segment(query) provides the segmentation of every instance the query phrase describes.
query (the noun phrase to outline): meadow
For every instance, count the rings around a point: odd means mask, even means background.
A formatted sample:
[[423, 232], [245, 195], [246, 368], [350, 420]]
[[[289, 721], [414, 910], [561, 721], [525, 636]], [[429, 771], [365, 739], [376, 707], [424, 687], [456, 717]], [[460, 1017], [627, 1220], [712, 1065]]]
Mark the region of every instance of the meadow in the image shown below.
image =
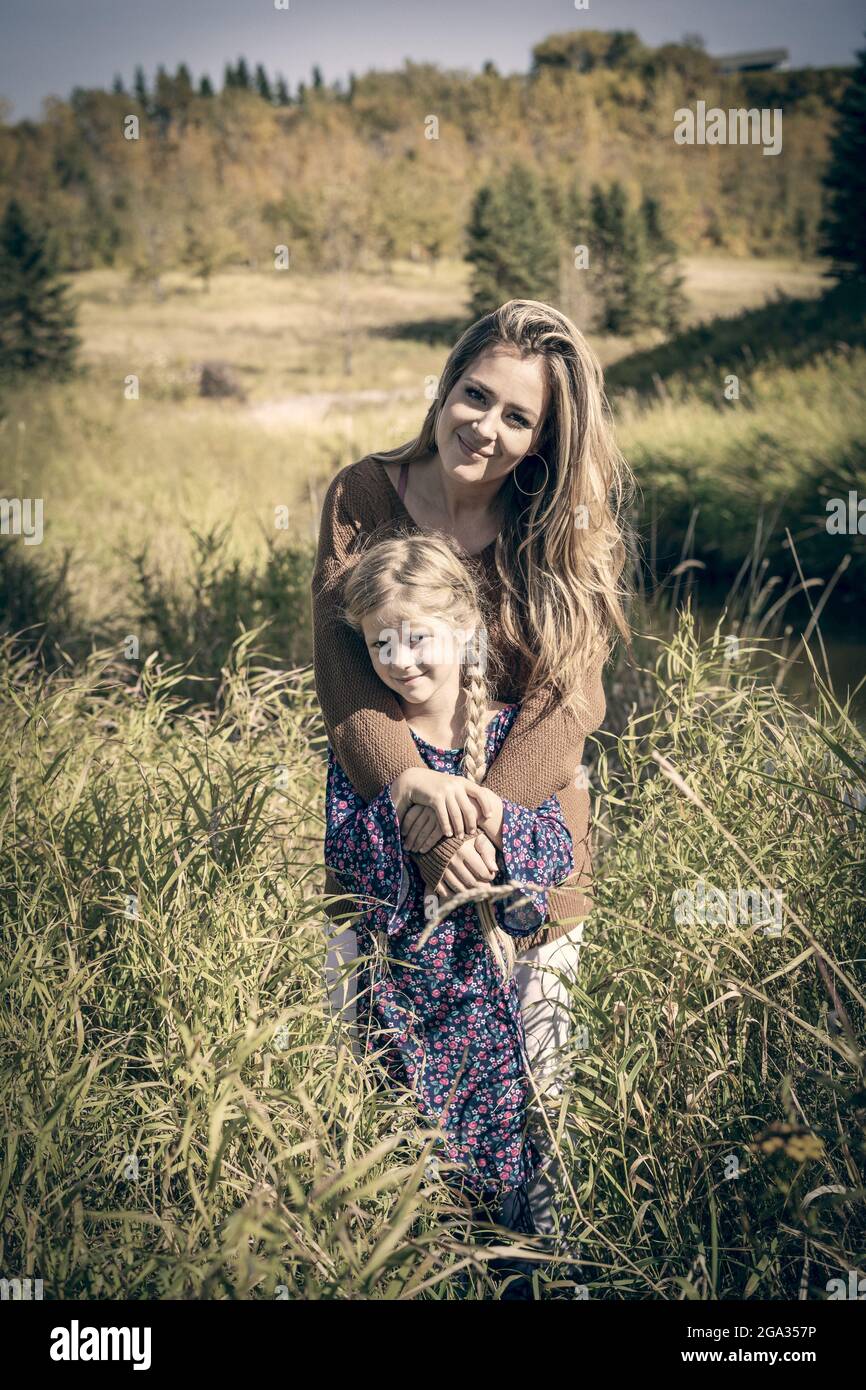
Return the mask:
[[[75, 276], [85, 354], [81, 377], [3, 391], [0, 430], [6, 492], [45, 499], [45, 542], [1, 547], [8, 630], [47, 624], [0, 648], [0, 900], [3, 983], [3, 1268], [44, 1278], [47, 1297], [417, 1299], [499, 1296], [485, 1266], [502, 1245], [473, 1241], [428, 1158], [432, 1140], [408, 1098], [386, 1094], [333, 1030], [322, 978], [323, 731], [310, 676], [308, 587], [321, 491], [338, 466], [410, 437], [427, 407], [426, 392], [461, 324], [465, 268], [445, 260], [434, 269], [399, 261], [390, 278], [216, 274], [207, 293], [188, 278], [167, 276], [159, 301], [107, 270]], [[575, 1028], [568, 1087], [551, 1114], [562, 1181], [562, 1243], [532, 1247], [539, 1295], [550, 1298], [776, 1299], [833, 1297], [862, 1259], [866, 1233], [863, 866], [866, 740], [846, 691], [834, 688], [816, 627], [803, 644], [781, 630], [794, 555], [848, 615], [862, 598], [862, 551], [822, 526], [825, 498], [863, 478], [863, 348], [853, 333], [793, 360], [746, 360], [739, 401], [726, 401], [712, 352], [695, 375], [676, 354], [631, 377], [632, 352], [671, 353], [671, 344], [593, 339], [613, 382], [620, 443], [638, 477], [646, 559], [634, 666], [620, 656], [608, 676], [609, 720], [589, 751], [598, 884], [572, 1000]], [[691, 329], [724, 338], [725, 315], [757, 312], [780, 291], [805, 309], [824, 290], [817, 267], [778, 262], [688, 262]], [[723, 585], [747, 565], [717, 622], [695, 607], [694, 560]], [[198, 364], [224, 360], [246, 389], [247, 401], [200, 398]], [[566, 1273], [565, 1241], [580, 1245], [580, 1279]], [[809, 686], [807, 700], [791, 693], [792, 658]], [[778, 909], [760, 918], [743, 906], [758, 900]]]

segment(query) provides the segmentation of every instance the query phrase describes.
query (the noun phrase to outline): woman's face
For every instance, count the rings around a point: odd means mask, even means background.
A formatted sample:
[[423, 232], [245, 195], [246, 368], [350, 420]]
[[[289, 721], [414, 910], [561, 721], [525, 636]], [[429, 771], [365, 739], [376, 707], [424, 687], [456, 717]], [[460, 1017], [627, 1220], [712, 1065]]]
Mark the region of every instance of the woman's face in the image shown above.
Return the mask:
[[363, 634], [376, 674], [400, 699], [413, 706], [438, 704], [436, 697], [441, 695], [444, 707], [451, 708], [459, 690], [461, 661], [465, 635], [440, 619], [412, 615], [403, 605], [387, 604], [367, 614], [362, 621]]
[[505, 478], [527, 454], [534, 452], [541, 435], [549, 399], [549, 389], [541, 355], [523, 359], [508, 348], [496, 347], [485, 350], [473, 361], [455, 383], [444, 403], [437, 422], [436, 443], [442, 466], [456, 479], [469, 483]]

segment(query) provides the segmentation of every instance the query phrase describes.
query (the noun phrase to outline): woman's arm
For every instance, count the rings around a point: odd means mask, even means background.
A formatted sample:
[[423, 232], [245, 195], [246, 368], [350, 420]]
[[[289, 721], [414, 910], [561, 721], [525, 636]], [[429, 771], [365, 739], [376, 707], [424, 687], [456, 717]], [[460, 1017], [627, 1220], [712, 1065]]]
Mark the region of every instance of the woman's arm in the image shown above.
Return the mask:
[[369, 802], [405, 768], [426, 766], [416, 746], [397, 699], [375, 673], [365, 643], [341, 618], [344, 582], [355, 558], [351, 548], [359, 534], [369, 535], [380, 523], [362, 481], [351, 473], [354, 465], [347, 465], [331, 480], [323, 501], [319, 541], [311, 588], [312, 600], [314, 680], [325, 727], [337, 760], [362, 798]]
[[[368, 803], [407, 769], [430, 771], [419, 752], [396, 697], [375, 674], [365, 643], [342, 619], [343, 585], [356, 556], [353, 547], [359, 536], [370, 537], [381, 524], [381, 517], [365, 486], [349, 465], [338, 472], [327, 488], [323, 502], [319, 541], [311, 588], [313, 627], [314, 680], [326, 730], [337, 760], [364, 801]], [[442, 877], [437, 861], [429, 862], [427, 855], [412, 855], [428, 888]], [[464, 835], [456, 834], [441, 842], [450, 846], [448, 859], [464, 840]]]
[[[546, 709], [544, 693], [537, 694], [523, 704], [496, 757], [488, 767], [483, 785], [519, 807], [534, 809], [574, 781], [583, 758], [586, 736], [600, 725], [605, 714], [606, 704], [601, 676], [604, 661], [598, 660], [589, 672], [584, 688], [585, 711], [578, 715], [560, 703]], [[458, 836], [440, 841], [417, 859], [425, 880], [434, 890], [461, 840]]]

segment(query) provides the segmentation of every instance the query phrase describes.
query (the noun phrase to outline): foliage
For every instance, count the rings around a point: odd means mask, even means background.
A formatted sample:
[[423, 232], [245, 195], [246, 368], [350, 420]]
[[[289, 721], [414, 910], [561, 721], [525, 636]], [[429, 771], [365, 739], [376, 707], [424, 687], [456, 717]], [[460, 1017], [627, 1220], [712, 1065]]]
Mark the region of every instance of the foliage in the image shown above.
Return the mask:
[[859, 61], [839, 107], [838, 126], [833, 140], [830, 163], [825, 175], [824, 184], [829, 194], [827, 212], [822, 226], [825, 236], [822, 249], [832, 260], [832, 272], [846, 279], [866, 276], [866, 163], [866, 48], [857, 53]]
[[68, 286], [59, 278], [49, 238], [39, 230], [34, 220], [13, 198], [7, 205], [0, 226], [0, 371], [67, 375], [74, 367], [79, 340], [75, 332], [76, 312], [67, 299]]

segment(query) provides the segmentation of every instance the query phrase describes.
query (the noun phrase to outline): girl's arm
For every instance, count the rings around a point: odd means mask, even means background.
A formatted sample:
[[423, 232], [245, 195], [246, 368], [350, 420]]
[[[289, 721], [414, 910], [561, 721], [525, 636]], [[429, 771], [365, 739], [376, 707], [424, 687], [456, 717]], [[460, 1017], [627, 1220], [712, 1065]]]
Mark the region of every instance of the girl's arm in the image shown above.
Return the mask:
[[408, 875], [404, 868], [399, 826], [395, 804], [387, 786], [369, 803], [364, 803], [329, 747], [326, 786], [326, 826], [324, 860], [351, 894], [358, 900], [362, 923], [372, 931], [397, 932], [404, 925], [397, 915], [408, 885]]
[[559, 799], [554, 795], [533, 811], [491, 793], [491, 810], [480, 824], [499, 849], [498, 858], [504, 871], [494, 882], [513, 880], [528, 886], [525, 890], [530, 902], [513, 907], [507, 899], [494, 902], [494, 911], [500, 926], [512, 935], [521, 936], [536, 932], [548, 919], [546, 890], [559, 884], [574, 872], [574, 857], [572, 835], [566, 823]]

